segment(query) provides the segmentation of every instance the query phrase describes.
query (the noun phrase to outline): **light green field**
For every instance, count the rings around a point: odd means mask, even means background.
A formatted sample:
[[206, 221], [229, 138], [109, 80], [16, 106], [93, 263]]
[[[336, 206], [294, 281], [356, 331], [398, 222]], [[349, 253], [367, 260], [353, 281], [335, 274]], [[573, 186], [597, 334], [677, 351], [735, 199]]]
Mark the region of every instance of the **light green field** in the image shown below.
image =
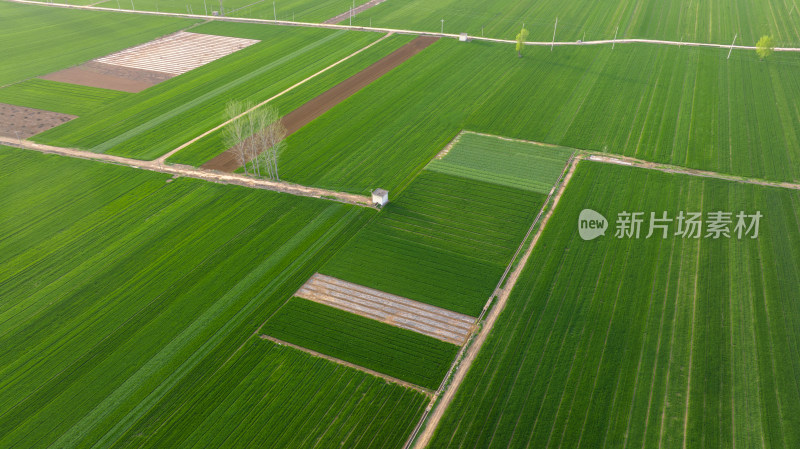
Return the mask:
[[440, 159], [434, 159], [425, 169], [432, 171], [497, 184], [544, 194], [548, 194], [563, 172], [566, 161], [573, 152], [571, 149], [547, 146], [524, 142], [511, 141], [496, 137], [465, 133], [459, 137], [457, 143]]
[[104, 12], [71, 10], [67, 9], [0, 2], [0, 39], [3, 43], [3, 62], [0, 66], [0, 86], [43, 75], [91, 60], [156, 38], [185, 28], [198, 22], [194, 20], [165, 17], [151, 17]]
[[478, 0], [410, 0], [401, 2], [385, 2], [362, 14], [354, 21], [354, 25], [366, 25], [371, 17], [375, 26], [440, 32], [444, 18], [444, 32], [457, 34], [464, 32], [474, 36], [484, 36], [507, 39], [514, 39], [524, 23], [530, 34], [528, 40], [550, 42], [553, 37], [555, 21], [558, 17], [556, 39], [560, 41], [595, 40], [613, 39], [618, 28], [618, 38], [644, 38], [729, 44], [738, 32], [737, 43], [753, 46], [762, 35], [769, 34], [786, 46], [800, 46], [800, 15], [793, 1], [773, 0], [735, 0], [724, 2], [695, 2], [679, 0], [624, 0], [592, 1], [582, 0], [567, 2], [554, 0], [532, 1], [495, 0], [490, 2]]
[[[285, 447], [308, 447], [298, 434], [370, 445], [356, 440], [371, 432], [377, 446], [395, 447], [420, 413], [424, 396], [333, 364], [266, 345], [253, 334], [312, 273], [372, 215], [370, 210], [331, 202], [186, 179], [95, 162], [45, 155], [2, 147], [0, 151], [0, 206], [4, 211], [0, 223], [0, 447], [73, 447], [125, 445], [166, 447], [159, 436], [177, 430], [165, 424], [195, 401], [205, 401], [220, 384], [204, 382], [210, 377], [226, 383], [267, 386], [274, 391], [259, 408], [252, 409], [252, 390], [221, 390], [227, 398], [217, 403], [227, 419], [211, 418], [215, 432], [197, 437], [194, 424], [179, 423], [178, 441], [198, 439], [216, 447], [242, 447], [241, 437], [260, 447], [271, 441], [286, 441]], [[307, 408], [310, 402], [323, 414], [316, 415]], [[205, 419], [206, 415], [191, 413], [191, 419]], [[284, 414], [291, 408], [298, 416]]]
[[[457, 447], [505, 448], [756, 447], [791, 448], [800, 445], [800, 353], [800, 306], [797, 301], [800, 284], [800, 218], [800, 194], [794, 190], [769, 188], [581, 161], [503, 311], [434, 436], [431, 448]], [[686, 239], [674, 236], [645, 238], [648, 222], [640, 239], [614, 238], [618, 212], [668, 212], [674, 219], [680, 211], [720, 211], [762, 213], [759, 238]], [[604, 214], [612, 226], [605, 237], [583, 242], [578, 235], [578, 216], [585, 207]]]
[[257, 39], [261, 42], [182, 75], [171, 79], [98, 111], [38, 135], [35, 140], [43, 143], [85, 149], [92, 151], [142, 159], [155, 159], [224, 121], [224, 109], [227, 102], [233, 100], [260, 102], [267, 99], [379, 38], [379, 34], [218, 22], [212, 22], [192, 29], [193, 32]]
[[39, 79], [33, 79], [5, 87], [0, 89], [0, 103], [10, 104], [80, 116], [92, 113], [114, 102], [122, 99], [130, 95], [129, 93]]

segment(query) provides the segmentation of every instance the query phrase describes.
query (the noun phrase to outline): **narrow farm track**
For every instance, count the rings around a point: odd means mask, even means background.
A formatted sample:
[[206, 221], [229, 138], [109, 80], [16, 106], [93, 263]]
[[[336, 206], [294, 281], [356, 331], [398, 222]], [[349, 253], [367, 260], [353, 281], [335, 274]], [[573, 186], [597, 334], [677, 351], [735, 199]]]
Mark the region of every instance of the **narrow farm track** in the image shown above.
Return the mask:
[[[138, 10], [134, 11], [92, 6], [84, 6], [24, 0], [3, 0], [11, 2], [55, 7], [104, 11], [114, 11], [122, 13], [166, 16], [219, 21], [270, 24], [274, 25], [324, 28], [333, 29], [402, 34], [456, 39], [460, 38], [460, 34], [442, 33], [415, 30], [341, 25], [328, 23], [313, 23], [289, 21], [200, 15], [196, 14], [170, 13]], [[586, 41], [533, 41], [525, 42], [525, 45], [534, 46], [598, 46], [625, 44], [643, 44], [666, 45], [682, 47], [702, 47], [754, 51], [756, 46], [748, 46], [717, 43], [674, 41], [638, 38], [628, 38], [626, 39], [613, 39]], [[516, 44], [516, 40], [470, 36], [470, 39], [477, 41], [492, 42], [508, 44]], [[777, 47], [773, 50], [780, 52], [800, 52], [800, 47]]]
[[[356, 74], [342, 82], [291, 112], [281, 119], [286, 129], [286, 134], [290, 135], [297, 131], [337, 105], [428, 47], [439, 39], [434, 37], [420, 36]], [[241, 166], [235, 154], [230, 151], [226, 151], [203, 165], [203, 168], [227, 172], [233, 172]]]
[[91, 160], [107, 163], [129, 166], [135, 168], [169, 174], [179, 177], [185, 177], [199, 179], [220, 184], [232, 184], [250, 188], [268, 190], [299, 196], [328, 199], [363, 207], [374, 207], [369, 197], [294, 184], [286, 182], [257, 179], [231, 173], [221, 173], [179, 165], [165, 165], [157, 161], [144, 161], [116, 156], [74, 149], [57, 147], [35, 143], [27, 140], [16, 140], [0, 136], [0, 144], [44, 153]]
[[309, 354], [315, 357], [322, 358], [329, 361], [358, 370], [376, 377], [381, 378], [391, 383], [394, 383], [419, 392], [429, 397], [433, 397], [433, 392], [425, 388], [416, 385], [387, 375], [337, 358], [333, 357], [287, 342], [278, 339], [267, 335], [260, 335], [261, 340], [268, 340], [276, 344], [289, 347]]

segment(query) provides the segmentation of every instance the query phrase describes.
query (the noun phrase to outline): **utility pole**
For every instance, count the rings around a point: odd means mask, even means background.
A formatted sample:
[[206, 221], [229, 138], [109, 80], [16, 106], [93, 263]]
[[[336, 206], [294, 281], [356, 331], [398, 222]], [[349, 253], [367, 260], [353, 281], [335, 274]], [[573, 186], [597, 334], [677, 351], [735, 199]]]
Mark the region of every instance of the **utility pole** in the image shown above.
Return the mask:
[[614, 50], [617, 37], [618, 31], [619, 26], [617, 26], [615, 32], [614, 40], [612, 44], [612, 50]]
[[441, 19], [441, 34], [444, 34], [443, 27], [444, 23], [444, 19]]
[[273, 2], [274, 19], [276, 22], [277, 20], [276, 7], [276, 3], [274, 0]]
[[729, 53], [727, 57], [727, 59], [729, 59], [731, 55], [735, 41], [738, 35], [738, 33], [736, 33], [729, 51]]
[[132, 10], [135, 11], [134, 1], [132, 0], [131, 0]]
[[208, 16], [206, 1], [207, 0], [204, 0], [204, 7], [205, 15]]
[[349, 25], [352, 26], [352, 22], [354, 11], [354, 0], [353, 2], [353, 6], [351, 7], [350, 14]]
[[[556, 34], [558, 18], [556, 18], [554, 29], [553, 39], [551, 45], [551, 52], [553, 51], [554, 43]], [[524, 25], [523, 26], [524, 28]]]

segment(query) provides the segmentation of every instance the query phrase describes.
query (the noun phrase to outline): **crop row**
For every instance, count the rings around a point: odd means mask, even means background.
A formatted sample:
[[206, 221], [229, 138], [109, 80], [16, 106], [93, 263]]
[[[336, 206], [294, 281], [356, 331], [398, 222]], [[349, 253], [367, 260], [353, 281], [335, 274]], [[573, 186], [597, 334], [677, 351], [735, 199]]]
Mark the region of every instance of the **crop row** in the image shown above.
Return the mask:
[[458, 351], [457, 346], [414, 332], [299, 298], [293, 298], [270, 319], [260, 331], [264, 334], [386, 374], [432, 390], [438, 387]]
[[479, 313], [545, 199], [540, 194], [424, 170], [402, 194], [385, 208], [384, 212], [364, 229], [323, 268], [323, 273], [352, 282], [473, 316]]
[[[170, 180], [169, 176], [122, 167], [4, 148], [0, 152], [0, 167], [8, 174], [0, 179], [0, 206], [10, 212], [1, 216], [0, 295], [0, 447], [112, 445], [146, 416], [155, 428], [196, 397], [209, 373], [214, 373], [271, 314], [364, 222], [371, 212], [344, 205], [186, 179]], [[405, 419], [419, 399], [405, 397], [386, 412], [396, 420]], [[260, 384], [281, 390], [281, 382], [271, 383], [268, 372], [256, 371], [249, 375]], [[364, 406], [359, 397], [340, 398], [338, 410]], [[219, 423], [234, 433], [243, 422], [232, 417]], [[354, 370], [340, 380], [343, 386], [361, 377]], [[362, 428], [351, 427], [340, 431], [360, 435]], [[353, 420], [347, 425], [368, 426], [363, 420]], [[398, 395], [390, 389], [381, 389], [379, 394]], [[318, 431], [333, 423], [320, 421]], [[287, 422], [286, 436], [295, 431]], [[168, 396], [169, 409], [161, 409]]]
[[651, 161], [739, 175], [785, 181], [800, 180], [800, 132], [794, 124], [800, 121], [800, 111], [793, 107], [790, 99], [800, 97], [800, 84], [796, 83], [797, 55], [782, 54], [760, 62], [754, 52], [734, 51], [728, 60], [726, 50], [662, 46], [619, 45], [613, 50], [607, 47], [529, 48], [523, 58], [517, 58], [512, 46], [477, 42], [466, 44], [443, 39], [287, 138], [288, 148], [282, 157], [282, 177], [301, 184], [364, 193], [378, 187], [397, 192], [409, 184], [418, 170], [425, 165], [462, 130], [466, 130], [563, 146], [625, 155]]
[[[435, 434], [431, 447], [621, 447], [733, 447], [795, 447], [800, 439], [800, 431], [785, 417], [797, 415], [800, 402], [800, 309], [794, 299], [800, 288], [800, 255], [792, 249], [800, 246], [800, 223], [793, 211], [800, 207], [798, 192], [584, 162], [578, 168], [506, 306]], [[612, 233], [589, 242], [580, 239], [575, 225], [583, 208], [592, 208], [608, 216], [613, 228], [615, 216], [620, 211], [741, 210], [763, 213], [759, 239], [616, 239]]]
[[170, 394], [167, 399], [124, 435], [114, 447], [162, 448], [167, 447], [208, 447], [231, 448], [254, 447], [287, 448], [399, 448], [425, 407], [425, 396], [412, 390], [388, 383], [383, 380], [271, 342], [252, 338], [216, 372], [207, 374], [198, 388], [185, 395]]
[[261, 102], [378, 38], [377, 34], [302, 28], [276, 28], [249, 24], [211, 23], [193, 28], [192, 32], [217, 34], [259, 39], [261, 42], [115, 103], [110, 107], [97, 111], [39, 135], [36, 140], [45, 143], [86, 149], [129, 157], [151, 159], [164, 154], [224, 121], [223, 111], [227, 102], [233, 100]]
[[10, 104], [80, 116], [91, 113], [109, 104], [124, 98], [130, 94], [123, 92], [38, 79], [32, 79], [6, 87], [0, 89], [0, 103]]

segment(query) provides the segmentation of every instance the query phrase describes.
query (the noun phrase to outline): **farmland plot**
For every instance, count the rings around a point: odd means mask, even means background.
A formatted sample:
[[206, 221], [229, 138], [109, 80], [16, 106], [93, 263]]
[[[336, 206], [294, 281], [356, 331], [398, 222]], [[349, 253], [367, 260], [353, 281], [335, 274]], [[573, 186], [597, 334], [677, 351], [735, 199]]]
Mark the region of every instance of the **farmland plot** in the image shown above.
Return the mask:
[[[588, 447], [796, 447], [800, 442], [796, 417], [800, 415], [800, 359], [797, 351], [800, 334], [800, 311], [796, 300], [800, 285], [800, 229], [798, 192], [582, 161], [579, 166], [503, 312], [444, 417], [430, 447]], [[676, 237], [677, 222], [664, 239], [660, 231], [646, 239], [646, 226], [640, 238], [616, 238], [613, 231], [618, 212], [668, 212], [673, 219], [680, 212], [743, 211], [763, 214], [758, 239], [745, 238], [691, 238]], [[579, 213], [587, 207], [602, 213], [611, 221], [609, 233], [592, 241], [582, 241], [577, 231]]]
[[223, 112], [226, 103], [233, 99], [260, 102], [379, 38], [378, 34], [299, 28], [265, 27], [260, 25], [227, 23], [210, 23], [192, 29], [192, 32], [261, 40], [261, 42], [187, 73], [159, 84], [139, 94], [115, 103], [113, 108], [103, 109], [36, 137], [39, 142], [143, 159], [153, 159], [175, 148], [224, 121]]
[[[422, 410], [423, 395], [307, 355], [259, 341], [253, 332], [364, 223], [372, 211], [336, 203], [220, 185], [105, 164], [0, 148], [0, 208], [0, 323], [0, 447], [171, 445], [162, 441], [214, 441], [213, 446], [242, 447], [244, 439], [260, 447], [277, 440], [278, 447], [309, 447], [305, 435], [314, 435], [320, 447], [329, 447], [328, 441], [353, 443], [348, 447], [395, 447]], [[203, 428], [184, 424], [189, 418], [212, 421], [215, 431], [201, 435]], [[193, 404], [222, 396], [218, 408], [206, 407], [201, 415], [194, 412]], [[285, 396], [253, 394], [267, 387]], [[250, 399], [262, 399], [261, 407], [253, 408]], [[174, 425], [175, 412], [187, 413]]]
[[383, 212], [322, 268], [321, 273], [351, 282], [471, 316], [477, 316], [497, 283], [528, 228], [544, 202], [545, 195], [428, 171], [423, 171], [398, 199], [389, 203]]
[[434, 391], [443, 379], [460, 347], [427, 336], [300, 298], [293, 298], [273, 317], [269, 320], [261, 330], [264, 334], [398, 378]]
[[0, 6], [2, 21], [0, 28], [0, 39], [4, 44], [3, 63], [0, 67], [0, 86], [42, 75], [121, 50], [185, 28], [197, 22], [196, 20], [119, 14], [93, 11], [81, 11], [58, 8], [51, 8], [2, 2]]
[[[474, 42], [466, 44], [443, 39], [288, 138], [288, 148], [282, 158], [282, 177], [301, 184], [362, 193], [379, 186], [394, 191], [408, 184], [418, 170], [426, 164], [463, 129], [574, 148], [620, 154], [656, 162], [739, 175], [785, 181], [800, 180], [800, 113], [789, 99], [800, 98], [800, 88], [795, 75], [800, 60], [798, 55], [777, 55], [765, 64], [752, 52], [734, 51], [729, 61], [724, 50], [650, 46], [619, 46], [612, 48], [529, 48], [524, 58], [517, 58], [511, 46]], [[758, 111], [758, 120], [752, 119], [752, 111]]]

